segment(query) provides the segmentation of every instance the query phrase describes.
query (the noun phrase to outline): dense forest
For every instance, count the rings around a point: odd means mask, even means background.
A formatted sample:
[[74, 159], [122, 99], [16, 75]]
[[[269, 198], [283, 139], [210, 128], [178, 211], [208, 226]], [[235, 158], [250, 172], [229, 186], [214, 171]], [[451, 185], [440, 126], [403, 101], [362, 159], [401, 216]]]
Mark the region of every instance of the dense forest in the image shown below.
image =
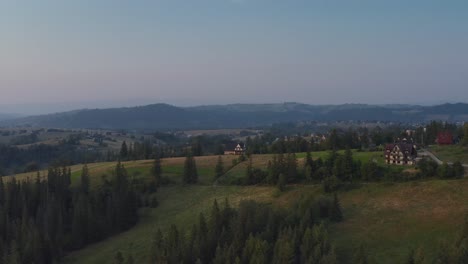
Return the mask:
[[173, 225], [167, 232], [157, 231], [154, 237], [150, 254], [152, 263], [212, 263], [216, 264], [235, 263], [337, 263], [337, 257], [332, 241], [328, 239], [327, 223], [342, 220], [341, 208], [336, 194], [334, 197], [320, 197], [316, 199], [312, 197], [304, 197], [291, 209], [278, 209], [251, 201], [244, 201], [240, 203], [239, 208], [232, 208], [227, 199], [221, 207], [215, 199], [209, 216], [200, 214], [198, 221], [190, 228], [186, 227], [180, 228]]
[[128, 229], [138, 221], [137, 209], [139, 204], [137, 194], [127, 176], [125, 168], [119, 163], [115, 169], [112, 180], [105, 180], [101, 186], [96, 189], [90, 188], [89, 174], [86, 165], [83, 169], [80, 184], [76, 186], [71, 186], [71, 174], [69, 169], [56, 167], [50, 168], [45, 179], [38, 175], [36, 179], [22, 182], [18, 182], [14, 179], [4, 183], [0, 178], [0, 263], [4, 264], [25, 263], [58, 263], [67, 251], [79, 249], [87, 245]]

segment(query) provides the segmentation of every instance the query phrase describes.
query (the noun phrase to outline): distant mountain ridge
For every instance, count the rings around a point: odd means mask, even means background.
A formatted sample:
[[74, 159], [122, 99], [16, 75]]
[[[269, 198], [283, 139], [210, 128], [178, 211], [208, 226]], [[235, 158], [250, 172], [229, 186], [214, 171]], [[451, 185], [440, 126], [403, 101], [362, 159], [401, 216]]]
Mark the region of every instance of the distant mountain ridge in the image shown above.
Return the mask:
[[22, 116], [18, 114], [4, 113], [0, 113], [0, 121], [19, 118]]
[[189, 129], [242, 128], [268, 125], [283, 122], [312, 121], [344, 121], [348, 120], [361, 121], [425, 122], [431, 120], [456, 121], [468, 121], [468, 103], [447, 104], [432, 106], [404, 105], [377, 105], [355, 104], [331, 105], [312, 105], [296, 103], [282, 103], [280, 104], [247, 104], [209, 105], [189, 107], [181, 107], [165, 104], [155, 104], [143, 106], [100, 109], [85, 109], [53, 114], [25, 117], [0, 122], [0, 126], [21, 126], [67, 128], [125, 129], [145, 130]]

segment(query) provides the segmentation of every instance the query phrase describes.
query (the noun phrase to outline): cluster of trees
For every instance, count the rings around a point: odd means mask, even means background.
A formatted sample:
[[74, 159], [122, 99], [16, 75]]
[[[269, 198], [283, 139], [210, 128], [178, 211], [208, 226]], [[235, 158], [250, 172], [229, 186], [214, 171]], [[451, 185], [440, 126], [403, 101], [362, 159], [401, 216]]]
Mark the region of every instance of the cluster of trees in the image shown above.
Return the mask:
[[447, 179], [452, 178], [460, 178], [464, 176], [464, 168], [460, 162], [455, 162], [452, 166], [445, 163], [439, 166], [431, 160], [427, 160], [423, 159], [418, 165], [420, 172], [412, 176], [407, 173], [389, 169], [379, 165], [375, 161], [362, 162], [353, 158], [353, 152], [348, 149], [342, 153], [335, 151], [330, 151], [329, 155], [324, 159], [320, 158], [314, 160], [310, 152], [307, 152], [303, 166], [299, 166], [295, 153], [285, 155], [281, 154], [274, 155], [272, 159], [268, 162], [267, 171], [258, 168], [254, 168], [252, 164], [252, 158], [249, 159], [244, 180], [232, 183], [245, 185], [264, 184], [276, 185], [282, 192], [288, 183], [308, 182], [311, 183], [322, 183], [326, 192], [333, 192], [337, 190], [346, 183], [350, 183], [358, 181], [377, 181], [385, 179], [391, 181], [404, 181], [408, 180], [412, 177], [416, 179], [419, 178], [438, 177]]
[[461, 127], [451, 123], [436, 121], [432, 121], [424, 127], [420, 127], [415, 130], [414, 139], [419, 143], [423, 145], [427, 145], [436, 143], [436, 140], [439, 132], [450, 131], [455, 138], [459, 138], [463, 136], [463, 133]]
[[467, 146], [468, 146], [468, 123], [466, 123], [465, 125], [464, 123], [463, 130], [463, 134], [462, 145]]
[[106, 154], [96, 151], [90, 151], [77, 148], [77, 146], [63, 143], [56, 145], [45, 145], [43, 144], [35, 145], [25, 148], [19, 148], [15, 146], [3, 145], [0, 144], [0, 176], [31, 171], [31, 169], [45, 168], [49, 166], [64, 165], [69, 165], [94, 161], [102, 161], [107, 160]]
[[442, 165], [438, 165], [436, 162], [432, 160], [422, 159], [417, 165], [420, 170], [421, 177], [438, 177], [443, 179], [458, 178], [463, 178], [464, 176], [465, 170], [462, 164], [458, 161], [450, 165], [447, 163], [443, 163]]
[[266, 172], [258, 168], [253, 168], [252, 162], [252, 158], [249, 158], [244, 182], [238, 182], [238, 184], [244, 184], [248, 185], [257, 184], [264, 184], [277, 185], [280, 190], [284, 190], [286, 184], [290, 183], [307, 182], [324, 182], [325, 190], [331, 192], [335, 191], [342, 182], [350, 182], [361, 179], [369, 181], [378, 180], [382, 177], [382, 168], [372, 161], [363, 164], [354, 160], [352, 151], [348, 149], [342, 155], [335, 151], [331, 151], [327, 158], [323, 161], [321, 158], [314, 160], [310, 152], [307, 152], [303, 167], [299, 166], [295, 153], [290, 153], [285, 155], [281, 154], [274, 155], [272, 159], [268, 163]]
[[83, 169], [81, 184], [77, 187], [71, 187], [71, 169], [54, 167], [49, 169], [46, 179], [41, 179], [39, 173], [35, 181], [31, 180], [19, 182], [14, 179], [4, 183], [0, 178], [0, 263], [52, 263], [59, 262], [64, 253], [70, 250], [78, 249], [90, 243], [98, 241], [132, 227], [138, 220], [137, 211], [138, 201], [129, 181], [124, 167], [119, 163], [115, 169], [114, 178], [110, 181], [105, 180], [103, 184], [96, 190], [90, 188], [89, 174], [86, 165]]
[[286, 134], [279, 134], [265, 133], [264, 135], [246, 139], [246, 144], [248, 147], [247, 154], [283, 153], [293, 153], [311, 151], [334, 150], [350, 148], [357, 149], [369, 149], [371, 145], [377, 146], [382, 144], [394, 142], [395, 140], [408, 136], [402, 133], [403, 128], [399, 126], [391, 126], [385, 128], [377, 127], [370, 129], [363, 127], [343, 129], [331, 129], [327, 132], [322, 134], [327, 139], [308, 138], [311, 134], [296, 134], [293, 136]]
[[227, 200], [221, 208], [215, 200], [208, 218], [204, 214], [200, 214], [198, 221], [191, 229], [179, 229], [173, 224], [165, 235], [159, 229], [154, 237], [151, 248], [151, 263], [213, 263], [217, 264], [236, 263], [325, 263], [329, 264], [337, 263], [335, 250], [329, 238], [324, 221], [342, 221], [341, 207], [336, 196], [319, 198], [307, 197], [302, 199], [290, 209], [275, 209], [270, 206], [252, 201], [245, 201], [241, 202], [238, 209], [231, 208]]

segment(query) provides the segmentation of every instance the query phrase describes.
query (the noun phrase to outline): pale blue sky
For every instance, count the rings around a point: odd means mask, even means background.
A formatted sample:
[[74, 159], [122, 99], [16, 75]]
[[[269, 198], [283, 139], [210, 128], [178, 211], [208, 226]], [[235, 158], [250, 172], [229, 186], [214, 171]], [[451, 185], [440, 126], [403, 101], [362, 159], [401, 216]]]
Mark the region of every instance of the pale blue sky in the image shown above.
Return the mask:
[[317, 104], [340, 103], [417, 103], [451, 101], [468, 101], [468, 1], [330, 0], [139, 0], [43, 0], [39, 1], [5, 0], [0, 2], [0, 90], [0, 105], [22, 103], [47, 104], [61, 102], [100, 106], [100, 102], [120, 104], [128, 99], [132, 102], [163, 102], [189, 105], [246, 102], [275, 102], [294, 101]]

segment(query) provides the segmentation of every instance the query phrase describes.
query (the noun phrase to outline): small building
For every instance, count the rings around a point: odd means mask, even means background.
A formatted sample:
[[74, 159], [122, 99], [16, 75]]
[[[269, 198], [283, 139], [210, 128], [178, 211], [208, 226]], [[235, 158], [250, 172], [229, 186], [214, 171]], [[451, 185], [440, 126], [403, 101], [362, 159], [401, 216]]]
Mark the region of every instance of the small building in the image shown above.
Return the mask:
[[386, 164], [409, 165], [414, 165], [417, 156], [417, 152], [413, 144], [404, 142], [399, 143], [387, 144], [384, 152], [385, 160]]
[[245, 144], [243, 143], [233, 143], [229, 144], [226, 144], [225, 146], [224, 155], [243, 155], [245, 152]]
[[445, 132], [440, 132], [438, 133], [436, 141], [438, 145], [449, 145], [453, 144], [453, 136], [451, 132], [449, 131], [443, 131]]

